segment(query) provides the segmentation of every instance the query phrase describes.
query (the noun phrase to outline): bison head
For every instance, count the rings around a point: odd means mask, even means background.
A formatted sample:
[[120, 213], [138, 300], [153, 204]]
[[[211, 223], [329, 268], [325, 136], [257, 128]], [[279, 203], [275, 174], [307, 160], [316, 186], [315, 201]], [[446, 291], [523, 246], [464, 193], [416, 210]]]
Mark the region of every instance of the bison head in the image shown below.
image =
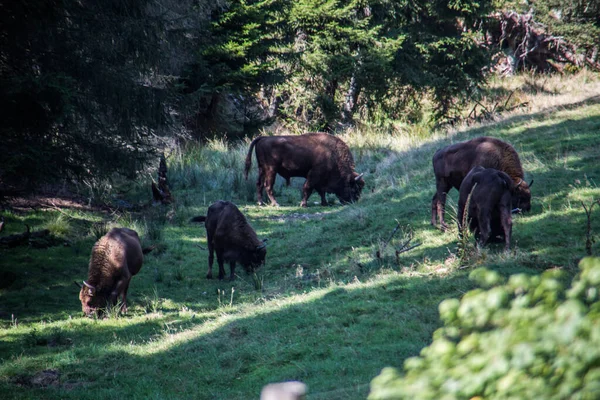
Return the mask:
[[352, 203], [358, 201], [365, 183], [361, 176], [365, 175], [354, 172], [350, 176], [344, 183], [343, 187], [336, 194], [341, 203], [344, 204]]
[[244, 265], [246, 272], [251, 273], [257, 270], [260, 266], [264, 265], [265, 261], [266, 253], [266, 243], [269, 239], [264, 239], [263, 242], [250, 252], [249, 253], [247, 258], [247, 263]]
[[95, 313], [101, 308], [106, 306], [106, 301], [99, 296], [95, 287], [91, 285], [85, 281], [83, 281], [84, 284], [81, 288], [79, 296], [82, 306], [82, 312], [88, 316], [90, 316]]
[[513, 208], [515, 208], [527, 212], [529, 212], [531, 208], [531, 192], [530, 188], [533, 183], [533, 179], [529, 185], [523, 180], [521, 180], [516, 183], [513, 198], [512, 197]]

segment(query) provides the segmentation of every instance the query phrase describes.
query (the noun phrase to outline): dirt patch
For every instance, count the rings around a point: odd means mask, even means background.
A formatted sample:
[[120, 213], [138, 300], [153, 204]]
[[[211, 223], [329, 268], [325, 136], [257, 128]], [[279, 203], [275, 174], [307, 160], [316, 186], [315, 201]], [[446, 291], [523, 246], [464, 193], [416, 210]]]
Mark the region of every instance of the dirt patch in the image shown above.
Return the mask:
[[39, 372], [32, 376], [20, 376], [15, 379], [14, 383], [19, 386], [36, 388], [40, 388], [53, 386], [54, 387], [60, 385], [60, 373], [58, 370], [54, 370], [50, 369]]
[[60, 387], [66, 390], [71, 390], [83, 387], [89, 384], [89, 382], [68, 380], [70, 381], [61, 382], [61, 373], [55, 369], [48, 369], [37, 373], [32, 376], [30, 375], [22, 375], [17, 377], [12, 380], [15, 385], [28, 388], [56, 388]]

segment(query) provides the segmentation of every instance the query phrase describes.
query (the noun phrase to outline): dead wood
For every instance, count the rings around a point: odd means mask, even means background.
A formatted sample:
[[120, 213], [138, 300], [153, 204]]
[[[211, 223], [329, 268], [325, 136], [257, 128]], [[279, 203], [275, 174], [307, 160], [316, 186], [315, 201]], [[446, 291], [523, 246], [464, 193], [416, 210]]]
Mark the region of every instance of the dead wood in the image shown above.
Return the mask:
[[498, 21], [491, 29], [487, 36], [491, 38], [489, 44], [503, 49], [504, 54], [496, 68], [501, 74], [511, 75], [520, 70], [532, 69], [539, 72], [558, 72], [562, 73], [567, 65], [572, 65], [578, 68], [585, 67], [600, 71], [600, 64], [596, 60], [595, 53], [587, 54], [574, 44], [569, 42], [562, 37], [553, 35], [548, 32], [545, 26], [535, 21], [533, 14], [529, 13], [522, 14], [512, 11], [495, 14], [494, 18]]
[[[416, 243], [418, 244], [410, 245], [414, 237], [414, 233], [411, 228], [405, 236], [406, 240], [402, 243], [400, 247], [395, 250], [395, 254], [398, 261], [398, 256], [403, 253], [413, 249], [421, 245], [421, 243]], [[399, 221], [388, 239], [381, 248], [381, 249], [376, 252], [376, 258], [381, 259], [383, 252], [394, 236], [400, 227]]]
[[586, 251], [589, 256], [593, 255], [592, 254], [592, 246], [595, 241], [592, 231], [591, 222], [591, 213], [594, 205], [599, 204], [600, 206], [600, 200], [593, 200], [588, 208], [583, 201], [581, 203], [585, 211], [587, 219], [586, 240]]
[[153, 181], [151, 185], [153, 200], [154, 204], [168, 204], [173, 203], [174, 199], [170, 191], [167, 176], [167, 170], [166, 159], [164, 153], [160, 157], [158, 172], [158, 185]]

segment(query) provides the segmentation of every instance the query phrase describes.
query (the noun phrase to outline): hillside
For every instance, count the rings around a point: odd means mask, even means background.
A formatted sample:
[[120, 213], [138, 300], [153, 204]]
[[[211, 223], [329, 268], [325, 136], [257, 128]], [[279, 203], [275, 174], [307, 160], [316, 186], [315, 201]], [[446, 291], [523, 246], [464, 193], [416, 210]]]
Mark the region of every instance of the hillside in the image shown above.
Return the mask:
[[[26, 223], [34, 230], [48, 228], [66, 244], [43, 249], [22, 247], [0, 250], [0, 390], [4, 398], [58, 399], [153, 398], [239, 399], [257, 398], [266, 383], [294, 379], [308, 383], [310, 399], [365, 399], [372, 379], [386, 366], [398, 366], [430, 343], [433, 331], [439, 327], [438, 304], [444, 299], [460, 296], [476, 285], [466, 278], [473, 267], [483, 265], [504, 275], [520, 272], [535, 274], [557, 267], [572, 275], [585, 250], [586, 215], [581, 204], [600, 198], [600, 84], [595, 76], [582, 75], [559, 78], [516, 78], [491, 84], [515, 92], [516, 102], [528, 104], [484, 123], [431, 134], [410, 126], [390, 132], [368, 127], [342, 135], [354, 154], [358, 172], [365, 172], [366, 187], [358, 204], [324, 207], [314, 204], [319, 198], [314, 193], [306, 210], [299, 207], [302, 179], [293, 179], [289, 188], [278, 178], [276, 193], [281, 208], [255, 206], [256, 160], [249, 181], [244, 181], [242, 168], [249, 143], [211, 142], [208, 146], [183, 148], [169, 157], [170, 179], [176, 201], [172, 206], [150, 208], [141, 213], [114, 214], [63, 208], [27, 212], [3, 211], [6, 226], [1, 236], [22, 232]], [[456, 255], [457, 229], [443, 233], [430, 226], [430, 207], [435, 185], [430, 160], [435, 150], [448, 144], [481, 135], [495, 136], [511, 143], [520, 154], [528, 181], [534, 179], [531, 213], [514, 218], [512, 251], [503, 254], [501, 245], [493, 245], [461, 262]], [[82, 318], [76, 282], [85, 279], [90, 250], [97, 232], [111, 225], [137, 228], [145, 243], [158, 245], [130, 285], [128, 315], [99, 320]], [[269, 237], [266, 265], [258, 272], [256, 280], [242, 272], [234, 283], [205, 280], [207, 266], [206, 233], [202, 225], [187, 222], [191, 216], [204, 214], [208, 205], [221, 198], [237, 203], [261, 238]], [[394, 252], [410, 233], [420, 246], [398, 256]], [[600, 211], [593, 210], [592, 229], [600, 230]], [[457, 191], [450, 192], [449, 209], [456, 204]], [[402, 229], [383, 247], [398, 224]], [[151, 196], [132, 189], [131, 196]], [[136, 185], [147, 188], [147, 181]]]

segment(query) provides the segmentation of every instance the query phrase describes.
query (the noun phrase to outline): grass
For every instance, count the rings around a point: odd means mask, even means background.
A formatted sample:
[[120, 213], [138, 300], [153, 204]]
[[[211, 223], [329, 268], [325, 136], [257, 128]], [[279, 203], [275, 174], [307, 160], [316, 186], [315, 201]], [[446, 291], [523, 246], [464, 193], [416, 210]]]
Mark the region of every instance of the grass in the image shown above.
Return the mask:
[[[256, 160], [248, 181], [243, 179], [243, 161], [249, 144], [216, 141], [205, 146], [184, 148], [169, 157], [170, 180], [177, 203], [139, 213], [112, 215], [50, 210], [23, 214], [4, 212], [6, 234], [21, 233], [27, 223], [35, 230], [49, 227], [68, 244], [43, 249], [31, 248], [0, 249], [0, 392], [5, 399], [98, 399], [121, 397], [136, 399], [190, 398], [205, 399], [257, 399], [263, 384], [295, 378], [309, 384], [309, 399], [350, 399], [367, 397], [369, 381], [385, 366], [398, 366], [430, 343], [433, 332], [440, 326], [437, 306], [444, 298], [459, 297], [476, 285], [465, 277], [473, 266], [485, 265], [505, 275], [520, 272], [535, 274], [555, 266], [574, 274], [577, 260], [585, 254], [586, 215], [580, 203], [600, 198], [599, 142], [600, 124], [600, 88], [592, 76], [570, 77], [581, 84], [569, 83], [567, 78], [543, 78], [537, 83], [526, 76], [504, 81], [507, 91], [516, 90], [529, 105], [482, 124], [433, 133], [426, 138], [419, 132], [367, 130], [347, 131], [342, 137], [351, 147], [359, 172], [365, 172], [366, 185], [360, 202], [347, 206], [318, 207], [314, 194], [307, 209], [298, 208], [302, 179], [293, 179], [290, 188], [278, 179], [275, 192], [281, 208], [255, 206]], [[513, 143], [521, 156], [528, 180], [534, 178], [532, 212], [514, 219], [512, 252], [505, 254], [501, 244], [486, 247], [463, 266], [457, 256], [458, 234], [455, 227], [445, 234], [429, 226], [431, 197], [434, 192], [431, 156], [438, 147], [479, 135], [493, 135]], [[141, 272], [132, 279], [128, 297], [129, 314], [102, 319], [82, 318], [75, 281], [85, 280], [90, 249], [97, 237], [112, 226], [127, 226], [139, 231], [144, 243], [159, 246], [147, 256]], [[187, 223], [191, 216], [204, 214], [211, 203], [219, 198], [236, 202], [261, 238], [269, 237], [266, 265], [253, 277], [239, 268], [239, 278], [232, 282], [205, 279], [207, 267], [206, 235], [203, 225]], [[59, 381], [44, 388], [33, 379], [45, 370], [59, 371]], [[393, 254], [411, 230], [418, 247], [397, 257]], [[398, 224], [402, 227], [379, 257], [375, 256]], [[594, 208], [592, 229], [600, 229], [600, 216]], [[452, 190], [448, 201], [455, 206], [458, 192]]]

